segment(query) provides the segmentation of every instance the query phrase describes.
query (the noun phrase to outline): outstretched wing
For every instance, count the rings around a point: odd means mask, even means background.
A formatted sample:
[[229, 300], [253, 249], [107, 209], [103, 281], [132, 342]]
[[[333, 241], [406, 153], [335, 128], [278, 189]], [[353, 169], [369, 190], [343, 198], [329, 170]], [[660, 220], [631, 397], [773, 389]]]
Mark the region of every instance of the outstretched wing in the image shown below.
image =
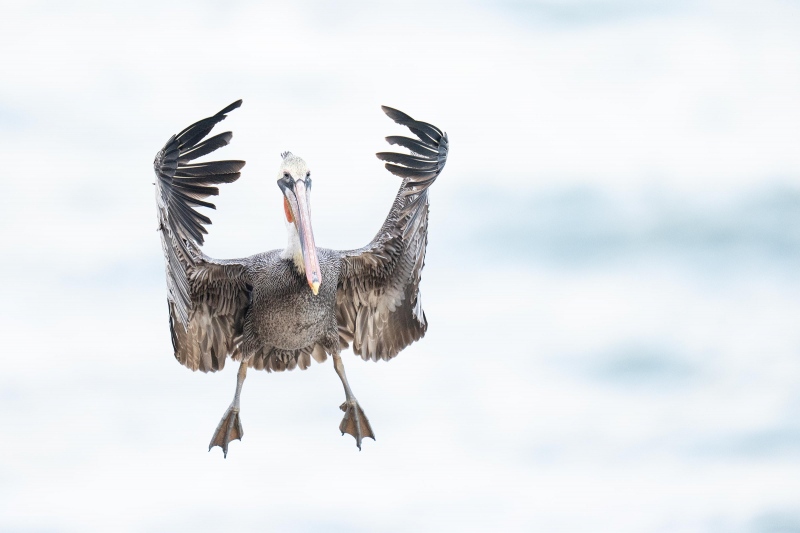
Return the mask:
[[366, 360], [391, 359], [405, 347], [423, 336], [428, 326], [421, 304], [419, 287], [426, 249], [429, 200], [427, 190], [440, 174], [446, 162], [448, 151], [448, 136], [433, 125], [413, 119], [400, 111], [384, 106], [383, 111], [396, 122], [407, 127], [417, 139], [398, 136], [386, 137], [387, 142], [407, 148], [411, 154], [384, 152], [376, 154], [390, 172], [404, 179], [390, 211], [381, 229], [369, 245], [357, 250], [342, 252], [343, 258], [336, 307], [340, 338], [345, 348], [352, 341], [354, 352]]
[[226, 118], [226, 114], [242, 105], [240, 99], [212, 116], [196, 122], [168, 140], [156, 156], [154, 163], [159, 226], [166, 267], [170, 324], [175, 355], [180, 362], [193, 370], [212, 371], [223, 367], [226, 356], [235, 352], [241, 332], [241, 322], [248, 300], [245, 266], [240, 261], [214, 261], [200, 252], [210, 219], [197, 211], [197, 207], [215, 208], [206, 198], [217, 195], [220, 191], [214, 185], [237, 181], [245, 161], [190, 162], [228, 144], [233, 136], [229, 131], [204, 140], [216, 124]]

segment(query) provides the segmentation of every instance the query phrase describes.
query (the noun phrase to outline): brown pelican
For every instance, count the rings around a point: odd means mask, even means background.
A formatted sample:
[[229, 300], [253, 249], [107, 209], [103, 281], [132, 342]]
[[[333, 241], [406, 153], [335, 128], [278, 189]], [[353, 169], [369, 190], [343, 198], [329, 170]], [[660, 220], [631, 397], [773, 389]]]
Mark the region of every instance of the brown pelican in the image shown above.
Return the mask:
[[242, 386], [248, 369], [279, 371], [308, 368], [312, 359], [322, 363], [329, 353], [344, 388], [345, 401], [340, 407], [345, 414], [338, 429], [355, 437], [359, 450], [364, 437], [375, 438], [370, 424], [349, 385], [340, 354], [352, 342], [354, 352], [366, 360], [388, 360], [425, 334], [427, 323], [420, 301], [419, 285], [427, 241], [428, 189], [446, 164], [449, 138], [440, 129], [388, 107], [381, 108], [393, 121], [407, 127], [417, 138], [387, 136], [387, 142], [407, 148], [412, 154], [376, 153], [389, 171], [403, 179], [386, 220], [372, 241], [360, 249], [344, 251], [316, 248], [310, 214], [311, 171], [303, 159], [284, 151], [276, 182], [282, 193], [288, 233], [288, 247], [241, 259], [215, 260], [200, 251], [210, 219], [194, 209], [198, 207], [216, 208], [204, 198], [218, 194], [217, 184], [235, 182], [245, 161], [190, 162], [228, 144], [233, 134], [226, 132], [203, 140], [227, 114], [241, 105], [241, 99], [212, 116], [196, 122], [168, 140], [155, 157], [156, 191], [160, 236], [165, 257], [171, 335], [175, 358], [186, 367], [208, 373], [223, 369], [227, 356], [240, 363], [234, 398], [213, 434], [208, 450], [220, 445], [226, 457], [229, 442], [243, 436], [239, 413]]

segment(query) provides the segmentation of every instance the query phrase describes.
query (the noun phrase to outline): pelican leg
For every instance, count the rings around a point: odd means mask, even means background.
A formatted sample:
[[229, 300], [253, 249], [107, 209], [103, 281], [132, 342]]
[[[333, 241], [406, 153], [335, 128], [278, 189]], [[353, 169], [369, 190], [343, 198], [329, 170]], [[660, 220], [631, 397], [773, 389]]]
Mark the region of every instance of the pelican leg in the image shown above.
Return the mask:
[[375, 440], [375, 437], [369, 422], [365, 414], [358, 403], [350, 388], [345, 372], [343, 363], [339, 354], [333, 355], [334, 368], [342, 382], [346, 396], [346, 400], [339, 408], [346, 413], [339, 427], [343, 435], [347, 433], [353, 436], [356, 440], [357, 447], [361, 450], [362, 439], [369, 437]]
[[246, 376], [247, 368], [247, 361], [242, 361], [237, 376], [237, 383], [235, 395], [233, 401], [221, 419], [210, 442], [209, 451], [215, 446], [221, 447], [225, 458], [227, 457], [228, 445], [231, 440], [240, 440], [243, 435], [243, 431], [239, 416], [240, 406], [240, 397], [242, 386]]

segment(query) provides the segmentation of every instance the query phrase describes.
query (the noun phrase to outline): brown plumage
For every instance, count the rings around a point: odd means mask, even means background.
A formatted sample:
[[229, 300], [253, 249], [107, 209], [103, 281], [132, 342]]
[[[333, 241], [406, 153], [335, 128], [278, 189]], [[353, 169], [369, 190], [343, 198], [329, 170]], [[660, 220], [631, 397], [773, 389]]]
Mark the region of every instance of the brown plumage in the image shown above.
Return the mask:
[[432, 125], [420, 122], [392, 108], [383, 107], [384, 112], [396, 122], [407, 127], [417, 138], [387, 137], [388, 142], [410, 149], [411, 155], [384, 152], [377, 154], [388, 170], [404, 179], [382, 228], [367, 246], [350, 252], [315, 248], [309, 210], [311, 176], [305, 161], [285, 151], [277, 182], [284, 195], [289, 241], [286, 250], [275, 250], [237, 260], [215, 260], [201, 253], [205, 226], [212, 222], [195, 207], [216, 208], [204, 199], [218, 194], [217, 184], [237, 181], [245, 161], [190, 162], [228, 144], [233, 136], [228, 132], [203, 140], [226, 114], [241, 105], [241, 99], [211, 117], [199, 121], [169, 139], [154, 161], [160, 235], [166, 262], [170, 327], [176, 360], [191, 369], [205, 372], [222, 370], [228, 357], [240, 362], [236, 393], [209, 446], [220, 445], [226, 455], [229, 441], [243, 436], [239, 416], [239, 397], [247, 368], [276, 371], [308, 368], [312, 359], [322, 363], [330, 354], [345, 389], [346, 401], [341, 407], [346, 413], [339, 429], [354, 436], [360, 449], [362, 437], [375, 437], [367, 419], [349, 387], [339, 353], [352, 342], [354, 352], [366, 360], [391, 359], [405, 347], [424, 336], [428, 324], [421, 306], [419, 287], [427, 243], [428, 189], [444, 167], [448, 150], [447, 135]]

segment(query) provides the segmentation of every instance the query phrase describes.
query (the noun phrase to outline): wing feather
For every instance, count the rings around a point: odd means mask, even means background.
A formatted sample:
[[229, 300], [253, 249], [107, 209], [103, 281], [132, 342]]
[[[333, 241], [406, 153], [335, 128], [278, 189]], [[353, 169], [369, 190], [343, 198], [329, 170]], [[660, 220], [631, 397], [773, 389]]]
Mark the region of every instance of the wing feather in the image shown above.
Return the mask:
[[386, 137], [387, 142], [407, 148], [412, 155], [384, 151], [376, 154], [390, 172], [404, 178], [386, 220], [371, 243], [361, 249], [342, 252], [342, 266], [337, 295], [337, 313], [340, 341], [345, 347], [352, 342], [354, 352], [366, 360], [391, 359], [405, 347], [423, 336], [427, 328], [427, 321], [422, 307], [419, 288], [425, 255], [429, 206], [428, 189], [440, 174], [446, 163], [449, 146], [447, 135], [435, 126], [415, 120], [400, 111], [384, 106], [383, 111], [394, 121], [409, 128], [417, 139], [399, 136]]
[[216, 371], [224, 367], [227, 356], [238, 357], [241, 340], [243, 319], [249, 304], [251, 287], [248, 282], [247, 263], [241, 260], [217, 261], [202, 254], [201, 249], [211, 219], [194, 208], [201, 207], [216, 209], [215, 205], [205, 199], [219, 194], [218, 184], [235, 182], [239, 177], [245, 161], [218, 161], [189, 163], [228, 144], [233, 136], [229, 131], [204, 140], [216, 124], [226, 118], [226, 114], [242, 105], [240, 99], [216, 114], [195, 123], [170, 138], [156, 156], [154, 163], [159, 226], [166, 267], [171, 336], [176, 359], [193, 370]]
[[183, 163], [190, 161], [212, 152], [219, 148], [228, 145], [232, 137], [232, 132], [224, 132], [208, 139], [198, 144], [193, 148], [186, 151], [180, 156], [180, 162]]

